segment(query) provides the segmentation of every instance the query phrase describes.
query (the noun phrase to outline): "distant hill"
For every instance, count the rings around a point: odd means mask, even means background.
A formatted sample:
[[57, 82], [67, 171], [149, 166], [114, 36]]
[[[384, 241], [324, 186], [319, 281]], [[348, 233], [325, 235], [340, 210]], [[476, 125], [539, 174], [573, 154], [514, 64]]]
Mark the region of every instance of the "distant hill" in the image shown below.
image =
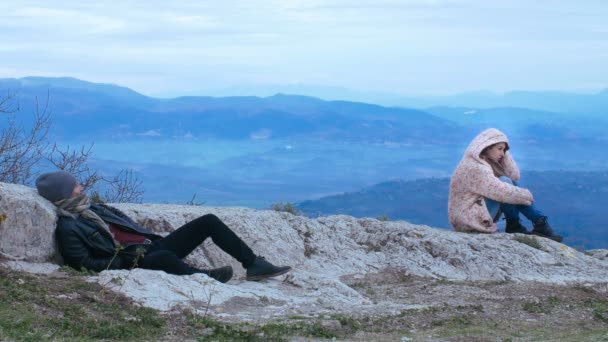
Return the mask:
[[[144, 96], [126, 88], [107, 84], [96, 84], [69, 78], [51, 78], [29, 77], [20, 79], [0, 79], [0, 90], [10, 90], [18, 95], [22, 112], [31, 111], [36, 97], [43, 99], [49, 94], [53, 112], [54, 134], [60, 138], [93, 137], [97, 139], [174, 138], [186, 137], [232, 139], [300, 138], [326, 140], [383, 142], [392, 141], [403, 143], [421, 142], [426, 143], [447, 143], [450, 139], [463, 138], [463, 128], [456, 124], [419, 110], [380, 106], [371, 104], [342, 101], [326, 101], [310, 97], [279, 94], [263, 98], [247, 96], [241, 97], [181, 97], [173, 99], [158, 99]], [[445, 132], [440, 136], [428, 132]]]
[[285, 85], [276, 84], [265, 86], [239, 86], [222, 89], [208, 90], [208, 94], [217, 96], [236, 95], [247, 95], [268, 96], [278, 93], [299, 94], [326, 99], [338, 99], [359, 102], [375, 103], [386, 106], [395, 106], [425, 110], [430, 107], [440, 106], [449, 107], [466, 107], [484, 109], [501, 107], [522, 108], [558, 113], [591, 114], [598, 117], [608, 113], [608, 89], [591, 93], [582, 93], [551, 91], [513, 91], [501, 94], [488, 91], [477, 91], [441, 96], [411, 96], [387, 92], [379, 92], [359, 91], [336, 87], [304, 85], [305, 84]]
[[[140, 139], [259, 139], [288, 138], [327, 141], [350, 141], [380, 143], [425, 144], [448, 144], [470, 140], [479, 131], [490, 126], [499, 128], [514, 138], [539, 141], [573, 141], [607, 139], [604, 128], [608, 123], [606, 113], [608, 92], [590, 95], [532, 92], [509, 93], [501, 97], [485, 93], [476, 95], [493, 100], [483, 104], [472, 97], [470, 103], [451, 102], [439, 97], [424, 110], [382, 106], [368, 103], [345, 101], [328, 101], [308, 96], [277, 94], [266, 97], [244, 96], [217, 97], [193, 96], [162, 99], [145, 96], [127, 88], [116, 85], [92, 83], [72, 78], [25, 77], [20, 79], [0, 79], [0, 91], [11, 91], [18, 96], [22, 113], [31, 112], [36, 96], [41, 102], [49, 94], [54, 124], [52, 134], [57, 139], [121, 140]], [[546, 97], [546, 103], [555, 103], [553, 112], [538, 104]], [[530, 99], [525, 101], [508, 101], [504, 99]], [[559, 107], [564, 100], [570, 107]], [[490, 104], [495, 104], [494, 108], [485, 108]]]
[[395, 93], [359, 91], [336, 87], [301, 85], [248, 86], [214, 90], [214, 95], [250, 95], [267, 96], [278, 93], [300, 94], [327, 99], [339, 99], [360, 102], [366, 102], [379, 104], [387, 106], [396, 106], [426, 110], [430, 107], [440, 106], [449, 107], [466, 107], [484, 109], [501, 107], [518, 108], [526, 108], [539, 111], [585, 115], [592, 115], [598, 118], [608, 113], [608, 89], [592, 93], [580, 93], [553, 91], [514, 91], [503, 93], [496, 93], [488, 91], [479, 91], [440, 96], [408, 96]]
[[527, 108], [532, 110], [595, 116], [600, 117], [608, 113], [608, 89], [596, 93], [588, 94], [581, 94], [553, 91], [515, 91], [499, 94], [488, 92], [476, 92], [459, 94], [450, 96], [406, 97], [390, 100], [391, 104], [415, 108], [424, 108], [436, 106], [465, 107], [480, 108], [484, 109], [500, 107]]
[[584, 137], [604, 137], [606, 133], [605, 127], [608, 123], [608, 115], [576, 115], [523, 108], [501, 107], [482, 109], [470, 107], [443, 107], [437, 106], [426, 109], [426, 111], [438, 117], [455, 122], [476, 131], [489, 127], [499, 127], [504, 131], [509, 132], [509, 136], [513, 138], [534, 139], [556, 139], [575, 140]]
[[[608, 248], [608, 231], [603, 207], [608, 201], [608, 172], [580, 172], [547, 171], [543, 172], [525, 172], [522, 177], [529, 186], [540, 209], [549, 217], [552, 224], [558, 231], [566, 236], [565, 243], [571, 246], [583, 246], [588, 249], [597, 248]], [[422, 224], [449, 229], [450, 227], [447, 216], [447, 205], [449, 189], [449, 178], [435, 178], [410, 181], [402, 181], [398, 180], [381, 183], [356, 192], [324, 197], [317, 200], [305, 201], [297, 204], [297, 208], [309, 216], [344, 214], [359, 217], [379, 217], [386, 216], [392, 220], [406, 220], [413, 223]], [[530, 227], [530, 223], [524, 220], [525, 224]]]

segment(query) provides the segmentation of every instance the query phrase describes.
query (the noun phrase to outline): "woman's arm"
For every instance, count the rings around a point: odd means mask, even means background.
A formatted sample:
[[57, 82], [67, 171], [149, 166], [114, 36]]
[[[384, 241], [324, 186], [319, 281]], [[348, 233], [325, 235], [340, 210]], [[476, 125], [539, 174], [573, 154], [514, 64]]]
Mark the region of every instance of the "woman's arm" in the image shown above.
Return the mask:
[[519, 181], [520, 177], [520, 171], [517, 165], [510, 152], [506, 151], [502, 162], [503, 166], [506, 176], [510, 178], [511, 180], [515, 182]]
[[473, 192], [490, 199], [503, 203], [530, 205], [533, 201], [533, 197], [531, 193], [528, 189], [518, 187], [504, 182], [494, 176], [490, 168], [487, 170], [478, 169], [474, 171], [479, 174], [470, 178], [469, 187]]

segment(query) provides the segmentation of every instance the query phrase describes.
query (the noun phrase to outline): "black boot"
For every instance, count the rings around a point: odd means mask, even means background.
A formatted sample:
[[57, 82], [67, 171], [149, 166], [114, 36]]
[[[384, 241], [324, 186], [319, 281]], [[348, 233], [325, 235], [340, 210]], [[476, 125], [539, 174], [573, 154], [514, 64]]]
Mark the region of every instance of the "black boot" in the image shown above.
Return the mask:
[[563, 237], [554, 233], [552, 228], [547, 221], [547, 217], [543, 216], [534, 223], [534, 227], [532, 233], [532, 234], [548, 238], [553, 240], [557, 242], [563, 242]]
[[233, 274], [233, 270], [231, 266], [223, 266], [225, 267], [221, 267], [209, 270], [203, 270], [202, 273], [206, 274], [210, 277], [213, 278], [222, 283], [226, 283], [227, 282], [232, 278]]
[[291, 270], [291, 266], [275, 266], [267, 261], [266, 261], [264, 257], [256, 256], [256, 257], [253, 263], [247, 267], [246, 280], [255, 281], [267, 278], [281, 275]]
[[507, 221], [505, 232], [508, 233], [515, 233], [526, 234], [530, 234], [532, 233], [528, 232], [527, 228], [521, 224], [519, 220], [515, 221]]

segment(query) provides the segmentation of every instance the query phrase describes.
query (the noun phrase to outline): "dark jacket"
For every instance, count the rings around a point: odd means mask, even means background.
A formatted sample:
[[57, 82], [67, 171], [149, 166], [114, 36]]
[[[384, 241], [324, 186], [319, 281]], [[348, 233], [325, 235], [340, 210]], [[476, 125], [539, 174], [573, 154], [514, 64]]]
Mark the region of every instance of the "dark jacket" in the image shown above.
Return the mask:
[[[99, 272], [106, 269], [119, 269], [128, 268], [133, 265], [134, 250], [131, 245], [116, 254], [117, 247], [110, 233], [93, 222], [79, 216], [75, 219], [70, 217], [61, 216], [58, 221], [55, 233], [59, 250], [66, 264], [78, 270], [84, 268]], [[118, 209], [104, 205], [92, 203], [90, 209], [96, 213], [102, 220], [128, 232], [138, 233], [153, 241], [162, 237], [138, 224]]]

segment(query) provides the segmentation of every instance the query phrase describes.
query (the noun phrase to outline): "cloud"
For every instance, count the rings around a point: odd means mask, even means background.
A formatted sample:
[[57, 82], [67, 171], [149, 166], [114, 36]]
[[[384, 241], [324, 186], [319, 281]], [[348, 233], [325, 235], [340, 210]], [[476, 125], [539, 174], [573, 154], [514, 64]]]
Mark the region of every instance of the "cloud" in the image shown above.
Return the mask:
[[206, 30], [222, 28], [224, 25], [218, 20], [210, 16], [198, 15], [174, 14], [167, 14], [165, 20], [170, 24], [179, 26], [181, 29], [194, 30]]
[[203, 89], [249, 84], [318, 84], [365, 91], [409, 92], [413, 89], [426, 93], [486, 89], [501, 91], [520, 88], [551, 86], [561, 83], [568, 87], [606, 82], [608, 71], [603, 65], [608, 49], [604, 19], [608, 14], [608, 2], [590, 0], [583, 5], [564, 0], [537, 3], [521, 0], [499, 2], [480, 0], [289, 0], [205, 2], [195, 1], [164, 2], [153, 0], [143, 3], [106, 1], [80, 2], [3, 1], [0, 5], [0, 24], [2, 63], [0, 76], [59, 75], [120, 84], [145, 93], [194, 93]]
[[8, 18], [16, 19], [18, 22], [12, 21], [12, 26], [27, 26], [31, 25], [40, 29], [50, 29], [50, 31], [59, 31], [70, 34], [89, 34], [116, 33], [121, 31], [127, 26], [126, 22], [115, 17], [91, 14], [90, 12], [78, 10], [70, 10], [40, 7], [25, 7], [18, 8], [8, 15]]
[[145, 132], [141, 133], [140, 133], [135, 134], [139, 136], [150, 137], [158, 137], [163, 135], [160, 133], [160, 129], [152, 129], [154, 130], [149, 130]]
[[384, 0], [373, 1], [365, 0], [361, 1], [343, 0], [282, 0], [280, 2], [283, 8], [294, 10], [341, 10], [354, 9], [367, 10], [371, 9], [386, 10], [391, 10], [400, 9], [404, 10], [427, 9], [434, 9], [447, 8], [462, 7], [466, 5], [465, 1], [447, 0], [394, 0], [390, 1]]

